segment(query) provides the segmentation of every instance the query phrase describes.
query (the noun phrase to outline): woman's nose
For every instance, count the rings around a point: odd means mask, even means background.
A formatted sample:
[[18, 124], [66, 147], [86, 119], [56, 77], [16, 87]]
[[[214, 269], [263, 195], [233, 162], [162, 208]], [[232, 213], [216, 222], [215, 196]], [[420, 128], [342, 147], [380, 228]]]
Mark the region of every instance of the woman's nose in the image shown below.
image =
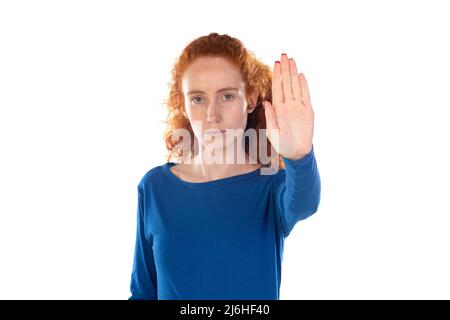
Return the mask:
[[219, 122], [221, 121], [221, 117], [219, 113], [215, 104], [211, 103], [208, 107], [207, 112], [207, 121], [210, 122]]

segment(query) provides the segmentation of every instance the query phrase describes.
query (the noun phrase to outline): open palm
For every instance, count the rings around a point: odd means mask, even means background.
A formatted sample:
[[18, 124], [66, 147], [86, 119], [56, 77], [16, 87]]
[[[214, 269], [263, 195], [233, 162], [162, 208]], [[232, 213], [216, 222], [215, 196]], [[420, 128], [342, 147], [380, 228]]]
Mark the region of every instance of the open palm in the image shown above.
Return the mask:
[[281, 59], [281, 63], [277, 61], [274, 65], [272, 80], [272, 104], [268, 101], [263, 102], [265, 112], [267, 127], [267, 136], [276, 151], [285, 158], [295, 160], [302, 158], [310, 152], [312, 148], [312, 144], [314, 127], [314, 114], [310, 99], [309, 91], [306, 79], [303, 73], [298, 74], [296, 65], [293, 58], [288, 59], [287, 54], [282, 54]]

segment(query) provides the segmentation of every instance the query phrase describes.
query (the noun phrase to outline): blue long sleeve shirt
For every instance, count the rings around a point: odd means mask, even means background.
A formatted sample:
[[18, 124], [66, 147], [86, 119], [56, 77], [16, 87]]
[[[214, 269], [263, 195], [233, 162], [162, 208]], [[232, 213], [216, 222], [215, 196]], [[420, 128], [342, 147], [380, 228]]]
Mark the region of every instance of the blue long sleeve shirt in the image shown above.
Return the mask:
[[251, 172], [207, 182], [187, 182], [175, 176], [170, 169], [175, 163], [169, 162], [148, 171], [138, 184], [137, 230], [129, 299], [176, 300], [249, 300], [253, 299], [272, 300], [279, 299], [284, 240], [290, 233], [297, 222], [308, 217], [317, 211], [320, 201], [321, 183], [313, 148], [309, 154], [298, 160], [283, 158], [286, 169], [280, 169], [272, 174], [261, 174], [261, 168]]

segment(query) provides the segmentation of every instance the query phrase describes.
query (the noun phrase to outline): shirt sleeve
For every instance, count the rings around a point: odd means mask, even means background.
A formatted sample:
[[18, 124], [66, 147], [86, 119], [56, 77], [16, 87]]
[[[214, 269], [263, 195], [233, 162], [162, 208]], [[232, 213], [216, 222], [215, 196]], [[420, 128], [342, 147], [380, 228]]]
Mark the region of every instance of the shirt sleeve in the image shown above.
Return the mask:
[[282, 157], [286, 169], [278, 175], [272, 186], [272, 192], [275, 205], [275, 210], [277, 227], [286, 238], [288, 236], [297, 222], [307, 218], [317, 211], [320, 202], [321, 186], [321, 181], [314, 153], [314, 145], [309, 153], [298, 160], [293, 160]]
[[153, 243], [153, 239], [152, 235], [147, 235], [145, 231], [145, 211], [143, 190], [140, 183], [138, 186], [138, 199], [137, 220], [137, 224], [135, 248], [130, 288], [131, 294], [128, 300], [157, 300], [157, 292], [156, 269], [154, 260], [152, 247]]

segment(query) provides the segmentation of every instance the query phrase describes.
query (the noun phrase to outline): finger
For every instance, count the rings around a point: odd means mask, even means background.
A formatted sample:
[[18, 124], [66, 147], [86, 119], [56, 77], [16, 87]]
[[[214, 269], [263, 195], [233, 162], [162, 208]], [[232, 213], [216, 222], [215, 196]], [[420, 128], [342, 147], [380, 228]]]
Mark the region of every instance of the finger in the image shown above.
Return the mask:
[[299, 75], [299, 79], [301, 87], [302, 100], [304, 105], [307, 106], [311, 106], [310, 95], [308, 86], [306, 78], [303, 73], [300, 73]]
[[290, 58], [289, 61], [290, 67], [290, 71], [292, 82], [292, 89], [294, 97], [295, 100], [300, 101], [302, 97], [301, 90], [300, 80], [298, 76], [296, 64], [293, 58]]
[[289, 63], [288, 58], [286, 54], [282, 54], [281, 57], [281, 75], [283, 86], [283, 91], [285, 99], [284, 102], [289, 101], [294, 99], [294, 97], [292, 91], [291, 79]]
[[281, 80], [281, 73], [280, 66], [281, 66], [279, 61], [276, 61], [274, 65], [272, 80], [272, 100], [273, 104], [278, 106], [282, 104], [283, 100], [283, 94]]

